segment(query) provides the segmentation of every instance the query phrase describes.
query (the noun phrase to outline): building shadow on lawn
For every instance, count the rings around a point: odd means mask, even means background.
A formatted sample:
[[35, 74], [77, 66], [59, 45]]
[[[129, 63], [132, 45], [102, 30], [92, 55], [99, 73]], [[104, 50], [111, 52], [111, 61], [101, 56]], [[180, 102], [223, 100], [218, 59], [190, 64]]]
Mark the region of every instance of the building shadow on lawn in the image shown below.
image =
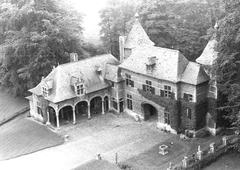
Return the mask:
[[17, 121], [11, 122], [10, 122], [0, 129], [0, 160], [5, 160], [17, 157], [38, 151], [44, 149], [62, 144], [64, 143], [64, 139], [60, 136], [47, 128], [47, 127], [40, 124], [27, 118], [24, 118]]
[[[129, 165], [133, 170], [147, 170], [145, 169], [152, 170], [159, 170], [160, 166], [162, 169], [164, 164], [165, 170], [168, 166], [170, 161], [171, 162], [175, 162], [176, 161], [175, 158], [179, 157], [179, 156], [184, 154], [185, 150], [184, 148], [185, 148], [183, 144], [179, 142], [176, 142], [176, 140], [172, 140], [174, 138], [171, 138], [166, 141], [158, 144], [153, 147], [145, 152], [140, 154], [125, 161], [121, 164]], [[168, 146], [168, 150], [167, 148], [168, 153], [165, 155], [163, 155], [159, 154], [159, 146], [161, 145], [164, 144]], [[174, 141], [172, 145], [171, 142], [173, 141]]]

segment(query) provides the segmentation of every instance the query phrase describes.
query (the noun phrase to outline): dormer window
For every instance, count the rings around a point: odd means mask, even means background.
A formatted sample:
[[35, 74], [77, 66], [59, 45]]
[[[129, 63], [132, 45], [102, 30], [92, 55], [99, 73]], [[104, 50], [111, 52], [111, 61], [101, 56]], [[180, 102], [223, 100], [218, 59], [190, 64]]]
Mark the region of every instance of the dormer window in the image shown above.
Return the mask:
[[42, 80], [42, 88], [41, 86], [42, 90], [42, 95], [45, 97], [49, 96], [50, 92], [50, 91], [53, 87], [53, 80], [51, 79], [47, 79], [49, 80]]
[[156, 56], [151, 56], [153, 57], [148, 57], [148, 60], [146, 64], [146, 68], [148, 72], [152, 72], [156, 64], [156, 60], [157, 60]]
[[84, 93], [84, 85], [83, 84], [80, 84], [76, 85], [76, 94], [79, 95], [83, 95]]
[[42, 87], [42, 93], [44, 97], [47, 97], [49, 93], [49, 91], [46, 87]]

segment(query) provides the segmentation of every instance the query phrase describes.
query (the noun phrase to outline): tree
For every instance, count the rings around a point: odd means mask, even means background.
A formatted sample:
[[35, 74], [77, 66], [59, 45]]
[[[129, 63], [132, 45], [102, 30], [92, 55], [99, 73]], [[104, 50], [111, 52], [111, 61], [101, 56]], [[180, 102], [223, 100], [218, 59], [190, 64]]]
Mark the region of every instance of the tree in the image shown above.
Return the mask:
[[[240, 98], [240, 0], [225, 0], [225, 17], [221, 20], [219, 24], [219, 28], [217, 31], [217, 37], [218, 43], [217, 50], [219, 54], [216, 62], [214, 68], [216, 74], [218, 86], [219, 94], [219, 108], [221, 112], [229, 122], [232, 127], [240, 130]], [[240, 149], [240, 146], [237, 147]]]
[[[144, 0], [140, 6], [139, 11], [140, 17], [141, 15], [143, 25], [151, 39], [158, 46], [169, 48], [179, 49], [189, 60], [194, 61], [198, 57], [199, 57], [207, 42], [208, 41], [202, 37], [207, 34], [207, 30], [213, 25], [212, 22], [216, 22], [211, 20], [212, 16], [211, 9], [209, 8], [209, 4], [204, 3], [200, 1], [186, 1], [182, 2], [177, 0], [176, 1], [160, 0]], [[216, 9], [217, 0], [215, 0], [214, 3], [211, 1], [213, 5], [212, 10], [215, 15], [221, 15], [216, 12], [222, 13], [217, 10]]]
[[83, 54], [86, 52], [82, 48], [82, 38], [81, 15], [69, 10], [66, 10], [65, 4], [60, 1], [52, 0], [8, 0], [0, 3], [0, 23], [1, 27], [0, 40], [0, 48], [5, 48], [5, 56], [0, 68], [0, 75], [1, 85], [9, 87], [14, 94], [19, 95], [26, 95], [27, 89], [31, 88], [41, 81], [42, 76], [46, 76], [51, 70], [53, 65], [64, 63], [69, 60], [69, 53], [74, 52], [80, 53], [80, 58], [84, 58]]
[[121, 35], [126, 35], [130, 28], [130, 26], [129, 22], [136, 12], [136, 4], [132, 2], [126, 2], [119, 0], [112, 0], [108, 1], [108, 6], [100, 12], [101, 22], [100, 21], [101, 31], [101, 38], [105, 47], [107, 52], [111, 52], [117, 59], [119, 56], [119, 45], [118, 43], [120, 34]]

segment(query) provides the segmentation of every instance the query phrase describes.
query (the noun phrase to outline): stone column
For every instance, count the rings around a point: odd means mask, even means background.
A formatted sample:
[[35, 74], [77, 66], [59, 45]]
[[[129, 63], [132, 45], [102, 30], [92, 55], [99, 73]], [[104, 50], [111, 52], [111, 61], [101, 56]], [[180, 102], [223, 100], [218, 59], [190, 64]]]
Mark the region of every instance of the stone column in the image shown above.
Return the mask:
[[222, 139], [224, 147], [225, 146], [227, 145], [227, 139], [225, 135]]
[[215, 151], [215, 143], [211, 143], [210, 146], [210, 153], [214, 153]]
[[185, 155], [183, 161], [182, 159], [182, 164], [184, 168], [187, 168], [188, 164], [187, 160], [188, 162], [188, 157], [186, 156]]
[[59, 111], [57, 111], [56, 114], [56, 119], [57, 123], [56, 121], [57, 125], [57, 128], [61, 127], [59, 125]]
[[197, 154], [197, 158], [200, 160], [202, 160], [202, 152], [200, 146], [199, 144]]
[[49, 111], [47, 109], [47, 120], [46, 124], [49, 125], [50, 125], [50, 124]]
[[73, 124], [76, 124], [76, 118], [75, 107], [73, 105]]
[[104, 107], [105, 109], [104, 105], [104, 103], [105, 105], [104, 100], [102, 100], [102, 114], [105, 114]]
[[169, 166], [167, 169], [168, 170], [172, 170], [172, 161], [171, 163], [170, 161]]
[[110, 110], [111, 106], [111, 99], [108, 95], [108, 112]]
[[88, 119], [91, 119], [90, 107], [90, 103], [88, 103]]

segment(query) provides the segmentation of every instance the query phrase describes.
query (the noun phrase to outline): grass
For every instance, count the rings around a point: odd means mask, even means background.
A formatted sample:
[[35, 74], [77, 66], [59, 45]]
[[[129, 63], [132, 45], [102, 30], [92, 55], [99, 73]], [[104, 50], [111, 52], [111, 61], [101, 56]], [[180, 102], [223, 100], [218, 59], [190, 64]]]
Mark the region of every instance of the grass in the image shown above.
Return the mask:
[[17, 112], [23, 109], [29, 105], [27, 100], [23, 98], [15, 97], [6, 92], [6, 89], [4, 89], [0, 87], [0, 122], [4, 120], [6, 120], [10, 118]]
[[1, 127], [0, 134], [0, 160], [4, 160], [9, 159], [41, 150], [43, 149], [62, 144], [64, 142], [63, 138], [51, 131], [47, 128], [46, 127], [26, 118], [22, 118], [24, 119], [15, 120], [8, 123]]
[[75, 170], [120, 170], [116, 165], [112, 164], [105, 160], [95, 160], [91, 161], [74, 169]]
[[234, 152], [230, 153], [229, 153], [221, 157], [215, 162], [208, 166], [209, 167], [204, 168], [204, 170], [239, 170], [240, 168], [240, 153]]
[[[178, 157], [184, 153], [184, 147], [181, 143], [175, 142], [171, 146], [170, 142], [173, 141], [173, 138], [171, 138], [164, 142], [157, 145], [153, 147], [149, 150], [132, 158], [131, 158], [124, 162], [124, 164], [130, 165], [134, 170], [148, 169], [149, 170], [163, 168], [161, 169], [165, 169], [168, 167], [169, 163], [174, 161], [174, 159]], [[164, 155], [159, 154], [159, 146], [161, 145], [164, 144], [168, 146], [168, 154]], [[163, 166], [164, 164], [164, 168]]]

